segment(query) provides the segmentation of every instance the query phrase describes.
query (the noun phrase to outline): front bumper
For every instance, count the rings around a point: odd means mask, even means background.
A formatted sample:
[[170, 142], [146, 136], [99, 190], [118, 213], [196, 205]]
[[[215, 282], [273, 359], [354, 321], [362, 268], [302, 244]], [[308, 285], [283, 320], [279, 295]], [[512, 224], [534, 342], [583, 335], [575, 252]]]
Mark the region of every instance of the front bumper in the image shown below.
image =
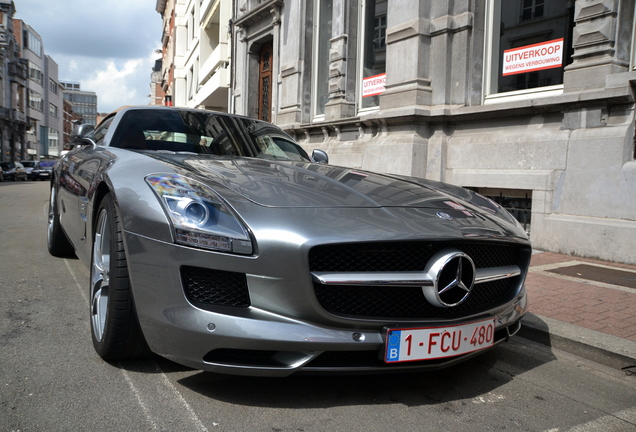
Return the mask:
[[[152, 351], [181, 364], [198, 369], [229, 374], [260, 376], [285, 376], [298, 372], [318, 373], [323, 372], [383, 372], [445, 367], [474, 356], [484, 351], [438, 360], [388, 365], [382, 360], [385, 347], [386, 327], [431, 327], [458, 323], [495, 316], [495, 344], [506, 340], [519, 329], [519, 321], [527, 308], [527, 296], [523, 287], [512, 301], [486, 313], [454, 320], [404, 321], [381, 322], [332, 316], [323, 310], [316, 301], [309, 272], [303, 269], [296, 252], [278, 258], [287, 265], [274, 268], [266, 258], [227, 255], [180, 246], [126, 233], [125, 237], [130, 274], [137, 311], [144, 335]], [[181, 265], [208, 267], [245, 273], [251, 300], [251, 306], [238, 308], [224, 306], [202, 309], [189, 302], [182, 287]], [[289, 301], [289, 307], [280, 304]]]

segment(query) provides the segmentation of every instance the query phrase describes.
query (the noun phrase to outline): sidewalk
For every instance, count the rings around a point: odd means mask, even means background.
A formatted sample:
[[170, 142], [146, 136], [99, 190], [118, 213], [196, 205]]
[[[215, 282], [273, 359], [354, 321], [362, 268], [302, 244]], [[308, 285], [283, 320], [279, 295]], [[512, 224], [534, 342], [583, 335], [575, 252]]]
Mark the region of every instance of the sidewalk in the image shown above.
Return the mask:
[[532, 258], [530, 270], [526, 282], [529, 299], [529, 312], [522, 321], [523, 325], [519, 335], [613, 367], [622, 368], [633, 366], [629, 371], [636, 371], [636, 266], [612, 263], [545, 252], [536, 252]]

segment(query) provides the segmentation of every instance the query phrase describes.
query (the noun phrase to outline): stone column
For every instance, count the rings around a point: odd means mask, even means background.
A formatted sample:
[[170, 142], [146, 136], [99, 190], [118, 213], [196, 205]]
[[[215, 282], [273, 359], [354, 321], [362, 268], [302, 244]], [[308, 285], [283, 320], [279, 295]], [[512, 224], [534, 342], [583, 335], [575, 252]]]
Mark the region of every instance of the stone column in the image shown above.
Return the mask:
[[[280, 125], [290, 125], [302, 122], [303, 80], [303, 73], [311, 73], [311, 71], [304, 71], [303, 57], [304, 53], [305, 29], [306, 24], [305, 19], [307, 6], [307, 2], [289, 1], [284, 4], [284, 20], [280, 25], [280, 36], [279, 48], [277, 52], [279, 61], [279, 85], [280, 93], [278, 98], [279, 102], [276, 117], [276, 123]], [[308, 10], [311, 11], [311, 5]]]
[[431, 1], [427, 0], [389, 0], [389, 7], [387, 35], [387, 58], [386, 62], [387, 76], [386, 90], [380, 97], [380, 106], [381, 110], [417, 105], [431, 105], [432, 97], [429, 62], [431, 45], [430, 26], [430, 7]]
[[[474, 50], [475, 44], [472, 43], [472, 33], [474, 18], [474, 14], [471, 8], [473, 2], [466, 0], [446, 0], [432, 2], [430, 20], [431, 47], [429, 60], [430, 66], [429, 74], [434, 91], [432, 97], [432, 105], [464, 105], [468, 103], [469, 99], [470, 84], [473, 78], [475, 59]], [[478, 49], [483, 52], [483, 46]]]
[[577, 0], [575, 4], [575, 26], [573, 32], [573, 63], [565, 67], [564, 82], [564, 91], [578, 91], [591, 88], [604, 88], [606, 78], [609, 74], [624, 72], [629, 69], [630, 52], [634, 11], [634, 0]]

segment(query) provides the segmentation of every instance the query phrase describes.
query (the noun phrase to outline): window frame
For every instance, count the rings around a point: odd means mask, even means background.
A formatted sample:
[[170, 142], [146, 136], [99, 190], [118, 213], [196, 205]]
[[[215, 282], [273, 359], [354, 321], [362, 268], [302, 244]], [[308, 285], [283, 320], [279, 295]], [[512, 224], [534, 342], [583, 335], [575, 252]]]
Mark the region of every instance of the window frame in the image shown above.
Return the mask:
[[500, 22], [501, 12], [501, 4], [502, 0], [486, 0], [486, 15], [484, 46], [483, 57], [484, 69], [482, 85], [482, 103], [485, 105], [531, 99], [539, 97], [544, 97], [557, 96], [563, 93], [563, 84], [505, 92], [497, 92], [498, 82], [500, 40], [495, 31], [500, 29]]
[[630, 60], [630, 71], [632, 71], [636, 70], [636, 14], [634, 14], [634, 16], [632, 28], [632, 45]]
[[[357, 57], [358, 61], [357, 68], [356, 87], [355, 91], [356, 111], [358, 115], [362, 115], [375, 112], [379, 110], [379, 105], [362, 108], [363, 102], [363, 81], [365, 78], [364, 74], [365, 54], [366, 17], [366, 9], [368, 3], [375, 0], [361, 0], [359, 3], [358, 26], [358, 38]], [[388, 15], [389, 11], [387, 2], [387, 9], [385, 19], [386, 20], [384, 29], [385, 51], [388, 47], [386, 44], [386, 31], [388, 27]], [[384, 74], [386, 75], [386, 62]], [[376, 38], [372, 42], [373, 44]]]
[[[324, 1], [331, 1], [332, 5], [331, 9], [333, 14], [333, 0], [318, 0], [314, 2], [314, 17], [313, 21], [314, 29], [314, 38], [312, 52], [312, 59], [313, 63], [312, 72], [312, 79], [311, 86], [312, 90], [311, 113], [312, 122], [325, 122], [325, 113], [317, 114], [319, 103], [318, 87], [320, 59], [319, 53], [320, 47], [320, 21], [321, 17], [320, 12], [321, 6]], [[329, 69], [327, 75], [327, 93], [329, 93]], [[328, 41], [330, 46], [330, 40], [333, 36], [333, 30], [331, 30], [331, 34]], [[333, 17], [331, 20], [333, 27]], [[327, 59], [329, 59], [329, 55], [327, 55]], [[330, 47], [327, 50], [329, 53]]]

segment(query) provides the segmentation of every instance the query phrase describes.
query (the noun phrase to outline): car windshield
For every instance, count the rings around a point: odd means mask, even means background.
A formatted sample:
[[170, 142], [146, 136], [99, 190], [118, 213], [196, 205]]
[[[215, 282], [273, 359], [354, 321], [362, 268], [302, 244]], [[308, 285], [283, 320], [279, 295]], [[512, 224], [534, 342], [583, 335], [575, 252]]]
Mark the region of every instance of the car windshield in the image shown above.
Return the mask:
[[15, 164], [11, 162], [3, 162], [5, 163], [0, 163], [0, 167], [4, 170], [9, 170], [14, 168], [15, 166]]
[[111, 146], [130, 149], [219, 155], [220, 156], [243, 156], [292, 161], [310, 161], [309, 157], [304, 150], [279, 128], [270, 124], [256, 120], [204, 112], [180, 110], [133, 110], [125, 113], [111, 142]]
[[42, 161], [38, 163], [38, 167], [42, 168], [49, 167], [53, 167], [55, 163], [55, 161]]
[[35, 166], [36, 162], [34, 161], [23, 161], [22, 164], [25, 168], [31, 168]]

